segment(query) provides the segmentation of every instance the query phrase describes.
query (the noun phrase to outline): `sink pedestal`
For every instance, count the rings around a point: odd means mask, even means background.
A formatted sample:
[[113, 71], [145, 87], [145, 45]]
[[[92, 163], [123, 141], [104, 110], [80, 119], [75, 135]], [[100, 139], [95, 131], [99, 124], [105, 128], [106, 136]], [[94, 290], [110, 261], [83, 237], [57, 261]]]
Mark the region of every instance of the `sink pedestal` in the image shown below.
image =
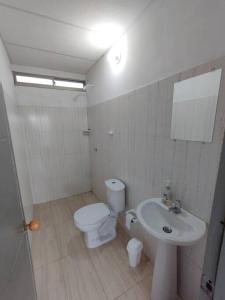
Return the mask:
[[151, 300], [173, 300], [177, 299], [177, 246], [175, 246], [165, 242], [158, 240], [158, 246], [155, 264], [154, 269], [152, 285]]
[[152, 198], [141, 202], [138, 206], [136, 211], [138, 220], [148, 233], [158, 239], [158, 247], [153, 276], [151, 300], [177, 300], [177, 246], [188, 246], [193, 245], [199, 241], [205, 234], [206, 230], [206, 224], [201, 220], [183, 209], [182, 208], [179, 214], [171, 213], [167, 206], [163, 202], [161, 198]]

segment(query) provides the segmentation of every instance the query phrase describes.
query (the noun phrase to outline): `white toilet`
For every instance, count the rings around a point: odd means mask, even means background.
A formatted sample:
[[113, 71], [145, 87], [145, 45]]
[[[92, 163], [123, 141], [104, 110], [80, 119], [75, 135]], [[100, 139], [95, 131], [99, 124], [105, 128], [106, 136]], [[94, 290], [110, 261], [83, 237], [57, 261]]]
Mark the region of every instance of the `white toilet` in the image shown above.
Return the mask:
[[116, 237], [116, 226], [118, 213], [122, 212], [125, 208], [125, 185], [120, 180], [116, 179], [110, 179], [105, 181], [105, 185], [107, 190], [107, 205], [103, 203], [97, 203], [85, 206], [81, 208], [74, 213], [74, 220], [75, 226], [83, 232], [84, 232], [85, 243], [88, 248], [94, 248], [99, 246], [110, 241]]

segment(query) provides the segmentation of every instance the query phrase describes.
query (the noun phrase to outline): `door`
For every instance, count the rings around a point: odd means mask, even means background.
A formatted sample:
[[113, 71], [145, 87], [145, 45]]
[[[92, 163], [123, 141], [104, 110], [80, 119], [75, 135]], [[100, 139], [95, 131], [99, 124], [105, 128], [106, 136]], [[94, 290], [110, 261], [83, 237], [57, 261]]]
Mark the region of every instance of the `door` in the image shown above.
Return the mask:
[[214, 196], [214, 202], [213, 204], [211, 218], [208, 230], [208, 236], [202, 276], [201, 287], [199, 299], [202, 300], [207, 300], [211, 299], [220, 300], [225, 300], [225, 287], [224, 283], [225, 269], [225, 240], [224, 236], [225, 220], [225, 200], [224, 202], [225, 194], [225, 140], [224, 138], [222, 149], [219, 168], [216, 185]]
[[216, 300], [220, 300], [225, 299], [225, 283], [224, 285], [225, 279], [225, 236], [224, 236], [221, 249], [220, 257], [219, 262], [218, 269], [215, 286], [214, 298], [212, 299]]
[[24, 229], [24, 215], [18, 181], [14, 157], [10, 134], [7, 117], [2, 87], [0, 84], [0, 300], [36, 300], [36, 294], [30, 250], [27, 232]]

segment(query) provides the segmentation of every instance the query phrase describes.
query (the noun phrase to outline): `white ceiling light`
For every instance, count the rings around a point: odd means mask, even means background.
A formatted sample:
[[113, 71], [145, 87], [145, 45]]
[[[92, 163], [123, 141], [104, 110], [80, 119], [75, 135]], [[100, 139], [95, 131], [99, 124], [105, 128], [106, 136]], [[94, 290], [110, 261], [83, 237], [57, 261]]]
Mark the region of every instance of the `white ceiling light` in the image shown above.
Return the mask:
[[69, 81], [63, 80], [54, 80], [54, 86], [59, 87], [73, 88], [76, 89], [83, 89], [84, 87], [84, 83], [82, 82]]
[[51, 86], [53, 85], [53, 81], [52, 79], [44, 78], [35, 77], [29, 76], [20, 75], [16, 75], [16, 81], [19, 83], [30, 84], [47, 85]]
[[92, 28], [91, 36], [90, 37], [93, 45], [94, 45], [99, 48], [103, 49], [107, 49], [111, 47], [116, 40], [120, 37], [122, 33], [122, 29], [121, 26], [113, 24], [99, 24]]

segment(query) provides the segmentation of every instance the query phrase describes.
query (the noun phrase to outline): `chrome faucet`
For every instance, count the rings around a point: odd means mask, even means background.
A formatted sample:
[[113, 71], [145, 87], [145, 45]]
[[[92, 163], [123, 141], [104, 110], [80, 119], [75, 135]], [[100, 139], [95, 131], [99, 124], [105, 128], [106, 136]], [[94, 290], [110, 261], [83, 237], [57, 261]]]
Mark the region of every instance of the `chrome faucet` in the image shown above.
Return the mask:
[[181, 213], [181, 201], [179, 200], [175, 200], [174, 202], [173, 200], [171, 207], [170, 206], [169, 211], [173, 212], [173, 213], [177, 214]]

